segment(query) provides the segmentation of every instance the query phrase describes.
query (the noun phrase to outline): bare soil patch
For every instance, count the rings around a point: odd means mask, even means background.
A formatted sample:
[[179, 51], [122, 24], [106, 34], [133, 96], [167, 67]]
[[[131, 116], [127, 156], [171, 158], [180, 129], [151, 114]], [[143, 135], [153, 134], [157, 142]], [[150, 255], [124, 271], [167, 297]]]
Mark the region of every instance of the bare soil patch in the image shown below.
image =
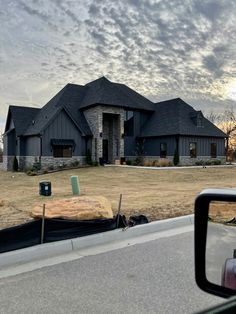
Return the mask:
[[[0, 171], [0, 228], [15, 225], [27, 221], [31, 219], [29, 214], [35, 205], [46, 203], [48, 199], [53, 199], [68, 198], [72, 197], [70, 182], [70, 175], [78, 175], [80, 183], [81, 191], [82, 195], [101, 195], [107, 197], [111, 202], [114, 215], [116, 214], [119, 200], [119, 194], [123, 193], [122, 208], [122, 213], [127, 216], [138, 213], [144, 214], [151, 220], [161, 219], [194, 213], [193, 212], [194, 201], [197, 194], [204, 188], [217, 187], [236, 187], [236, 167], [216, 168], [199, 168], [160, 170], [141, 169], [114, 167], [92, 167], [64, 171], [40, 176], [30, 177], [23, 173], [16, 173]], [[39, 196], [39, 182], [44, 180], [52, 182], [52, 196], [48, 197]]]

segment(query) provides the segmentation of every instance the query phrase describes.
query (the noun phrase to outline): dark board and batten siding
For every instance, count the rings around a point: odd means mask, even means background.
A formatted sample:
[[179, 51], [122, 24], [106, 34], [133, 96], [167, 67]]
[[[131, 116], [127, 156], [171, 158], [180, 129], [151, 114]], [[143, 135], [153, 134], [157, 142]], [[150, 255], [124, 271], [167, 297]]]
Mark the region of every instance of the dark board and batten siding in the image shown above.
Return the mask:
[[183, 137], [183, 136], [179, 138], [179, 155], [182, 156], [189, 156], [190, 152], [189, 151], [189, 145], [192, 141], [193, 142], [197, 143], [197, 156], [210, 156], [211, 154], [211, 143], [216, 143], [217, 145], [217, 156], [224, 156], [225, 154], [225, 140], [222, 138], [217, 138], [205, 137], [207, 138], [201, 137]]
[[174, 155], [174, 153], [176, 146], [176, 141], [175, 137], [163, 137], [159, 138], [146, 138], [144, 144], [144, 150], [147, 156], [160, 156], [160, 144], [162, 143], [166, 143], [167, 145], [167, 155], [170, 156]]
[[8, 134], [4, 136], [4, 155], [12, 156], [16, 155], [17, 151], [17, 141], [15, 129], [12, 129], [12, 130], [8, 132]]
[[24, 154], [21, 155], [25, 156], [40, 156], [40, 137], [38, 136], [33, 136], [25, 139], [25, 143], [24, 148], [25, 146], [25, 150]]
[[[192, 141], [193, 142], [197, 143], [197, 156], [206, 156], [211, 157], [211, 143], [216, 143], [217, 147], [217, 156], [225, 156], [225, 140], [222, 138], [207, 138], [201, 137], [179, 136], [179, 156], [190, 156], [189, 145]], [[144, 151], [146, 156], [160, 156], [160, 143], [167, 143], [167, 156], [173, 156], [177, 145], [176, 137], [171, 136], [169, 137], [165, 137], [145, 138], [144, 143]], [[130, 156], [135, 155], [136, 146], [134, 137], [126, 137], [125, 140], [125, 155]]]
[[73, 153], [74, 156], [78, 156], [85, 155], [85, 140], [81, 135], [80, 131], [78, 129], [72, 121], [64, 111], [61, 111], [46, 129], [43, 135], [42, 140], [42, 155], [45, 156], [52, 156], [51, 141], [51, 139], [73, 139], [75, 143], [75, 150]]
[[131, 136], [126, 136], [124, 139], [124, 155], [127, 156], [135, 156], [136, 144], [136, 142], [135, 137]]
[[125, 136], [124, 141], [124, 155], [127, 156], [135, 156], [135, 152], [137, 148], [136, 139], [136, 138], [140, 133], [140, 121], [141, 117], [140, 116], [140, 112], [136, 111], [134, 111], [134, 121], [133, 136]]

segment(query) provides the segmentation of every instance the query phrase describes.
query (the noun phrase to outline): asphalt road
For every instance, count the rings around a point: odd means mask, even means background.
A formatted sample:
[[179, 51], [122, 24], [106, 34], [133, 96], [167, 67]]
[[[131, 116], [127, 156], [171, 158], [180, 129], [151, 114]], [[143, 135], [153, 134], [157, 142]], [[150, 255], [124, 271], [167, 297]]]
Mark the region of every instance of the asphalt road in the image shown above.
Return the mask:
[[26, 314], [43, 313], [58, 314], [63, 313], [94, 313], [98, 314], [127, 313], [193, 313], [210, 306], [223, 302], [225, 300], [203, 293], [196, 285], [194, 279], [193, 250], [193, 231], [180, 234], [96, 255], [84, 257], [80, 259], [1, 279], [0, 284], [0, 312], [5, 314], [22, 313]]

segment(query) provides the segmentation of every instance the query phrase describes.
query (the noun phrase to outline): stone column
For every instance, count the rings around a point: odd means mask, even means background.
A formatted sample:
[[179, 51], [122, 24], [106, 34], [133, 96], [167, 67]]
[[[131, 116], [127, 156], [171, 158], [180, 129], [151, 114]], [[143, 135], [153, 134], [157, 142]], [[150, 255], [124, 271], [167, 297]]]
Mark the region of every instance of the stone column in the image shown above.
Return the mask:
[[93, 134], [92, 145], [92, 150], [91, 155], [92, 153], [92, 159], [99, 162], [99, 158], [102, 157], [102, 138], [100, 135], [102, 132], [102, 112], [100, 106], [96, 106], [96, 107], [91, 108], [84, 111], [84, 114], [87, 121]]

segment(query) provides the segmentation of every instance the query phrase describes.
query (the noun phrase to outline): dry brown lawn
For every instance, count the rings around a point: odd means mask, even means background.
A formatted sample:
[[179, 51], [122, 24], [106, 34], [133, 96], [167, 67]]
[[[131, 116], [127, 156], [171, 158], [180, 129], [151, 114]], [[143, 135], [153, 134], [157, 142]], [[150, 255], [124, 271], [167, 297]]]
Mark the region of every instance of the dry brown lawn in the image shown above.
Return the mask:
[[231, 202], [212, 202], [210, 205], [208, 214], [209, 218], [218, 223], [224, 223], [228, 222], [233, 219], [232, 218], [236, 217], [236, 204]]
[[[22, 223], [30, 219], [30, 212], [36, 203], [42, 204], [49, 199], [58, 199], [64, 197], [71, 197], [70, 175], [78, 175], [81, 189], [82, 195], [102, 195], [106, 197], [111, 201], [114, 215], [116, 214], [119, 200], [119, 194], [123, 193], [122, 208], [122, 213], [127, 216], [138, 213], [146, 215], [150, 220], [154, 220], [189, 214], [193, 212], [193, 206], [195, 197], [202, 189], [212, 187], [236, 187], [236, 167], [229, 167], [225, 168], [207, 168], [167, 170], [166, 169], [156, 170], [115, 167], [100, 167], [82, 168], [74, 170], [70, 170], [33, 177], [28, 176], [23, 173], [16, 173], [0, 171], [0, 228], [17, 224]], [[53, 195], [50, 197], [39, 196], [39, 181], [52, 181], [52, 189]]]

